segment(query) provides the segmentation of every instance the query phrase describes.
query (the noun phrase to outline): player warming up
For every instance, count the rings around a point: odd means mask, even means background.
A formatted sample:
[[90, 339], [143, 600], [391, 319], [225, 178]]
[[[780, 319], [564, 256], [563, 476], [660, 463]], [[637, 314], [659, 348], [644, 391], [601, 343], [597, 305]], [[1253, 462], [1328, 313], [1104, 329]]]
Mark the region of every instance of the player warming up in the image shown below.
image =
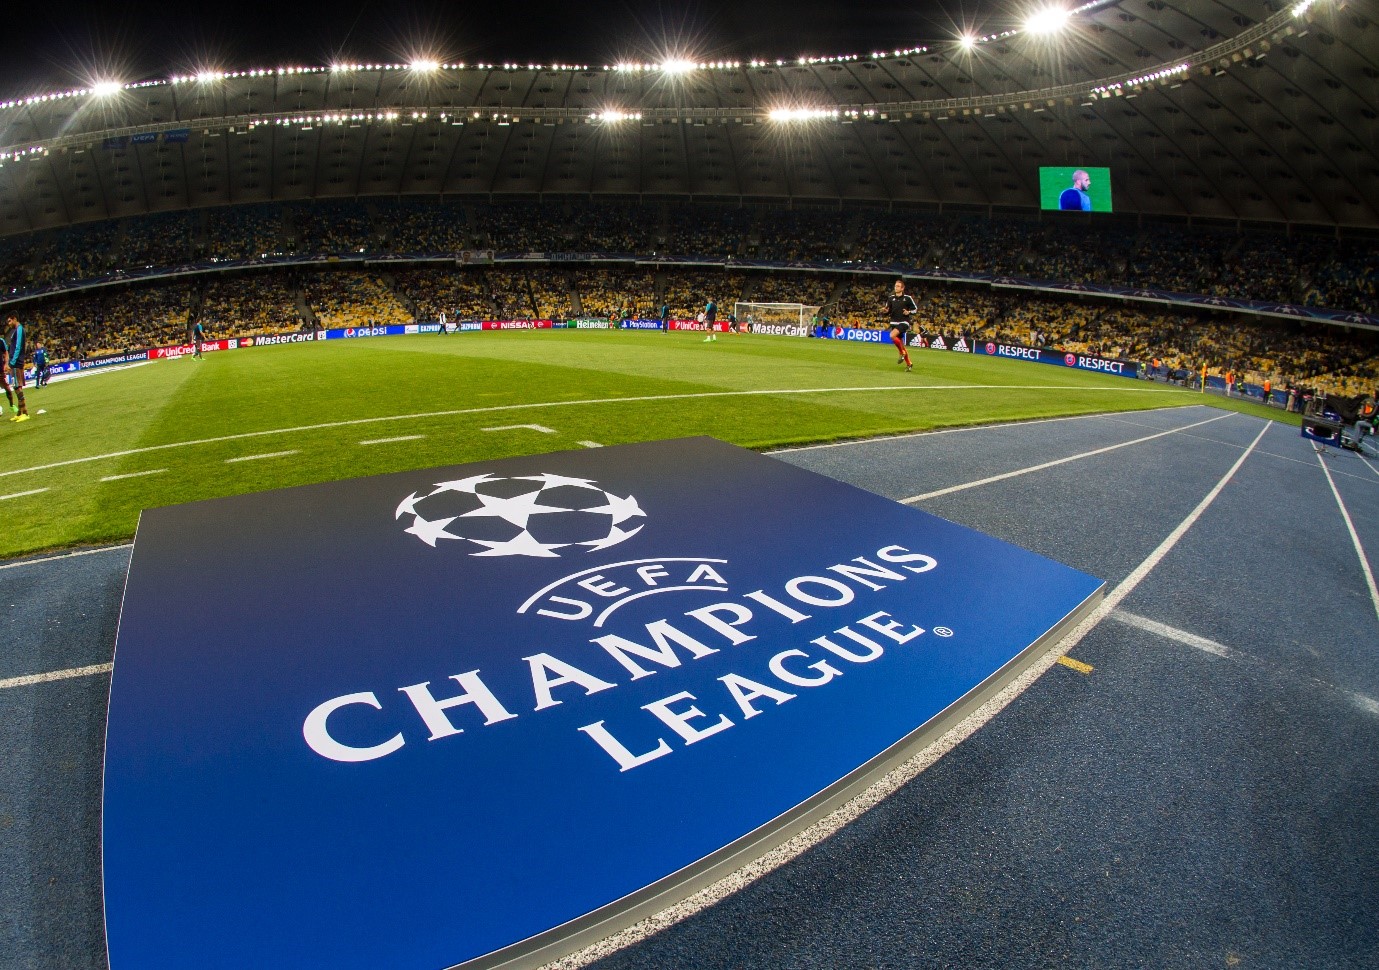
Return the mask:
[[[6, 332], [0, 342], [0, 354], [3, 354], [3, 372], [8, 384], [14, 389], [10, 407], [15, 414], [9, 420], [17, 422], [28, 421], [30, 417], [27, 411], [24, 392], [24, 369], [23, 360], [26, 348], [25, 328], [12, 313], [6, 317]], [[11, 392], [7, 386], [7, 395]]]
[[895, 280], [893, 294], [887, 299], [887, 308], [891, 339], [898, 349], [899, 355], [898, 363], [904, 363], [906, 372], [912, 371], [912, 364], [906, 345], [906, 337], [910, 328], [910, 318], [918, 309], [914, 299], [903, 292], [905, 288], [902, 280]]

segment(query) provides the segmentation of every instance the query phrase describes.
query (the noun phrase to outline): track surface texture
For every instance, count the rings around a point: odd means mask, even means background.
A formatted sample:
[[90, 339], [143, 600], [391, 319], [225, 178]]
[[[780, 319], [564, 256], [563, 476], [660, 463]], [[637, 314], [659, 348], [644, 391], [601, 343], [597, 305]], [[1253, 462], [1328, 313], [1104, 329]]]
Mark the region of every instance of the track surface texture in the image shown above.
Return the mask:
[[[968, 429], [778, 452], [777, 458], [913, 504], [1107, 579], [1112, 607], [1066, 650], [1084, 668], [1057, 664], [961, 744], [872, 809], [741, 889], [594, 961], [599, 968], [1073, 967], [1371, 967], [1379, 965], [1379, 611], [1369, 567], [1379, 562], [1379, 463], [1346, 453], [1319, 454], [1292, 429], [1204, 406]], [[0, 968], [105, 967], [100, 874], [100, 785], [108, 674], [102, 669], [29, 684], [18, 678], [107, 664], [111, 658], [128, 547], [0, 566]], [[168, 596], [195, 609], [195, 583]]]

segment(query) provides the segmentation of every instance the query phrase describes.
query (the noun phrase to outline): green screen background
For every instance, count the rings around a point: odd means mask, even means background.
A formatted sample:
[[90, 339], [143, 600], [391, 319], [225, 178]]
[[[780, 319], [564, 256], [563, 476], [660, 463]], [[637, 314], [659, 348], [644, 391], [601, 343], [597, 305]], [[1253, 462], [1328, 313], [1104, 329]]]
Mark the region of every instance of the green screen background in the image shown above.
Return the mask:
[[1087, 171], [1091, 180], [1089, 190], [1093, 212], [1112, 212], [1110, 168], [1078, 165], [1063, 167], [1039, 167], [1040, 189], [1040, 208], [1046, 210], [1059, 210], [1059, 196], [1063, 190], [1072, 186], [1072, 172], [1079, 170]]

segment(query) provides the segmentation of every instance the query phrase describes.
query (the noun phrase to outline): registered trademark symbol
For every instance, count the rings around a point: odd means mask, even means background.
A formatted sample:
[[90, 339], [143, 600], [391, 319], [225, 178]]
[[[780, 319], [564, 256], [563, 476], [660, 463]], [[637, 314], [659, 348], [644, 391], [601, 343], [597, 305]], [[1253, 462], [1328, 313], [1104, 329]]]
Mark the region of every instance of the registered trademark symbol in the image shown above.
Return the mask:
[[934, 627], [932, 631], [937, 636], [946, 638], [954, 636], [954, 631], [948, 627], [941, 626], [937, 627]]

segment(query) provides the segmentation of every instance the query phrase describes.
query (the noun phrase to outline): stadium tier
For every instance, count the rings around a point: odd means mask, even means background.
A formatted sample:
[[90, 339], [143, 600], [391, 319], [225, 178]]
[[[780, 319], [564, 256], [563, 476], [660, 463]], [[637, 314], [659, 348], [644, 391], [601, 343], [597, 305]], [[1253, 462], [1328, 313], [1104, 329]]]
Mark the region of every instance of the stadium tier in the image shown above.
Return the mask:
[[[1379, 121], [1371, 97], [1379, 69], [1377, 27], [1361, 9], [1338, 2], [1263, 3], [1249, 14], [1218, 0], [1129, 0], [1083, 4], [1053, 24], [1019, 23], [983, 36], [875, 53], [657, 64], [556, 65], [439, 63], [299, 65], [123, 80], [0, 102], [0, 301], [32, 319], [58, 360], [169, 340], [196, 320], [215, 334], [474, 318], [610, 318], [695, 313], [710, 293], [726, 313], [736, 302], [804, 304], [828, 320], [875, 325], [878, 285], [899, 274], [924, 287], [931, 325], [1154, 356], [1161, 350], [1184, 368], [1255, 370], [1281, 381], [1366, 381], [1365, 340], [1344, 328], [1379, 330]], [[1268, 317], [1318, 321], [1316, 326], [1265, 323]]]

